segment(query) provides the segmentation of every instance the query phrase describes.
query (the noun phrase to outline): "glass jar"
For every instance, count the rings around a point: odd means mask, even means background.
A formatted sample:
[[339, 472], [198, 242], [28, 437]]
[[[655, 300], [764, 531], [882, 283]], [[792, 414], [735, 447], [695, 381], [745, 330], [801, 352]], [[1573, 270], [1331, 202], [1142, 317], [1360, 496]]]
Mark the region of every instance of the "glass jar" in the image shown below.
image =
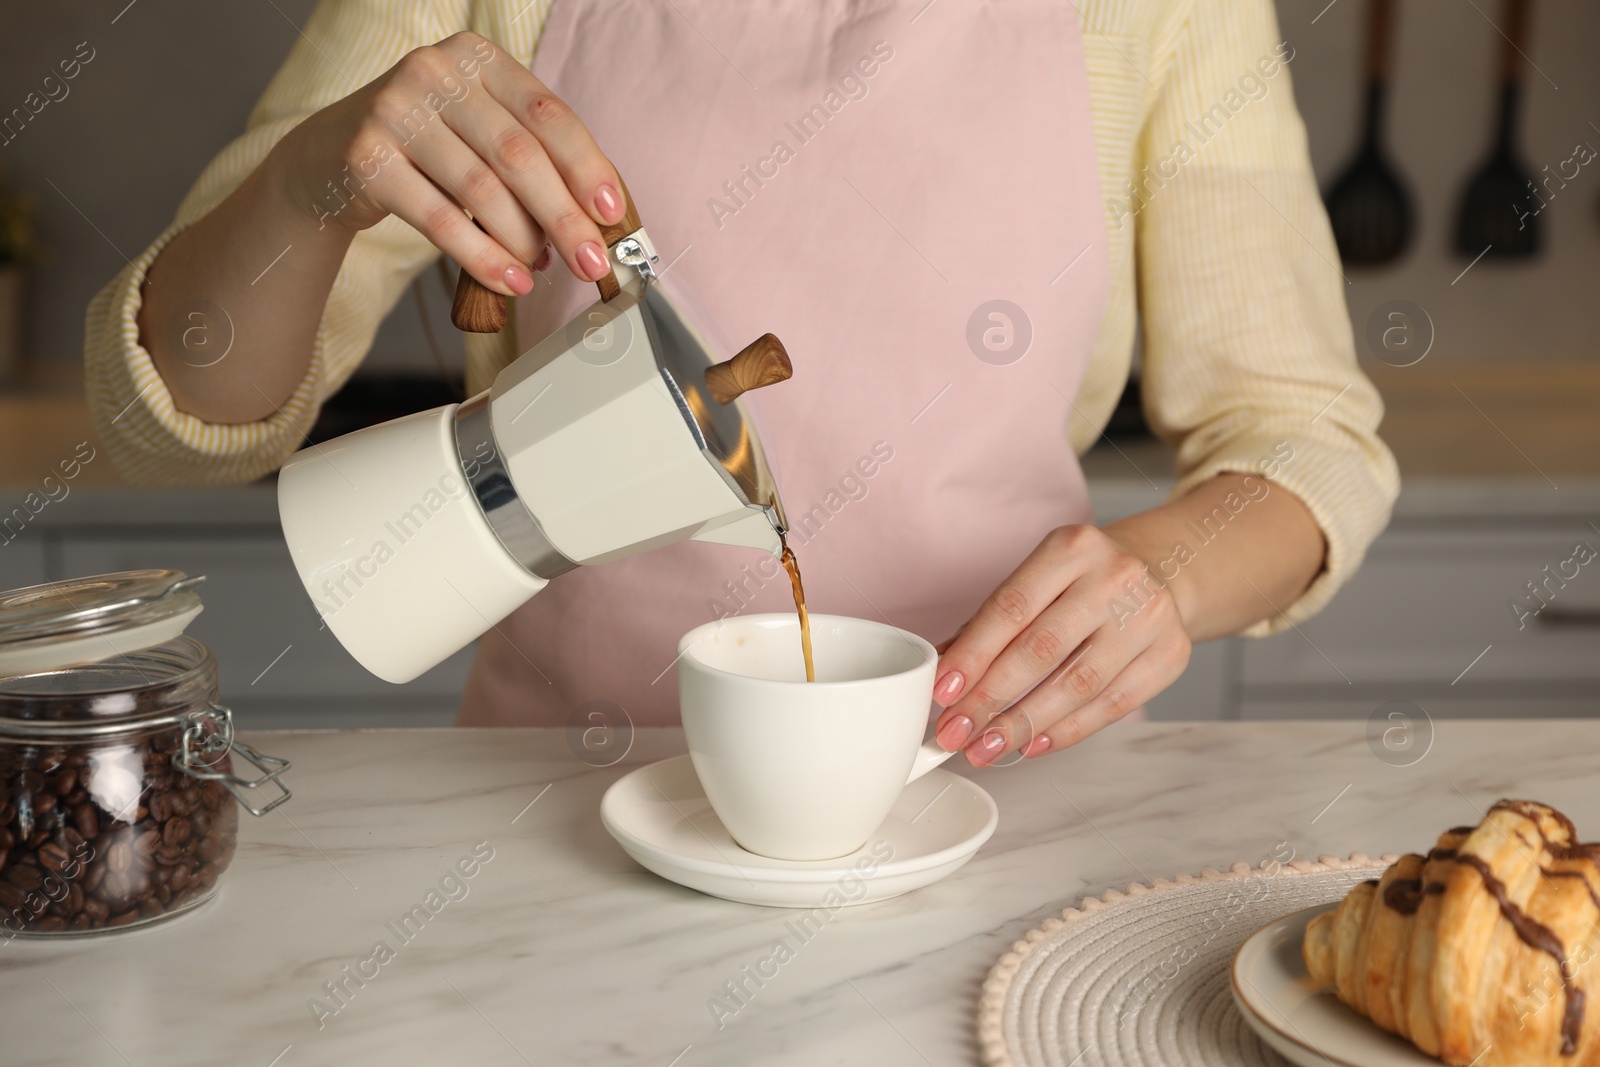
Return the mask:
[[[233, 737], [231, 711], [217, 702], [217, 669], [209, 648], [180, 631], [200, 610], [196, 579], [175, 571], [133, 571], [0, 593], [0, 944], [14, 936], [55, 936], [123, 929], [160, 921], [198, 906], [212, 896], [235, 851], [238, 822], [236, 800], [254, 815], [263, 815], [290, 797], [280, 778], [289, 763], [261, 754]], [[257, 768], [261, 776], [247, 780], [232, 773], [235, 753]]]

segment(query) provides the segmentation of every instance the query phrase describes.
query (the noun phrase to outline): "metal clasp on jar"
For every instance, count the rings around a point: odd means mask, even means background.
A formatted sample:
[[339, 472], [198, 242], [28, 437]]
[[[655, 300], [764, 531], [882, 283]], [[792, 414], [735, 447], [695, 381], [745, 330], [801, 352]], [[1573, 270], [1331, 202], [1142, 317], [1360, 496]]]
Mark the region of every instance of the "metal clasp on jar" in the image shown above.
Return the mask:
[[[179, 749], [173, 754], [172, 763], [180, 771], [198, 780], [219, 782], [254, 816], [263, 816], [291, 798], [291, 791], [281, 780], [281, 775], [291, 767], [290, 761], [266, 755], [234, 737], [231, 709], [212, 701], [206, 709], [189, 713]], [[230, 751], [237, 753], [264, 773], [256, 779], [245, 779], [229, 772], [215, 771], [203, 757]], [[269, 784], [282, 793], [261, 806], [256, 805], [251, 798], [260, 794], [254, 792]], [[206, 728], [208, 724], [214, 727], [209, 733]]]

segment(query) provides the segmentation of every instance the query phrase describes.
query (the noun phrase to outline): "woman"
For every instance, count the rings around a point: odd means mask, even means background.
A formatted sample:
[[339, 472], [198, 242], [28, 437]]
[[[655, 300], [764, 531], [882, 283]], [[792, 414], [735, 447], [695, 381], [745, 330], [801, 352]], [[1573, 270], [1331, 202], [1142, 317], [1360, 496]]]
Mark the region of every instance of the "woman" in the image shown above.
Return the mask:
[[[244, 481], [274, 471], [361, 358], [404, 285], [442, 249], [487, 286], [514, 299], [515, 329], [467, 340], [469, 392], [593, 299], [592, 281], [607, 269], [599, 227], [620, 217], [623, 174], [669, 269], [683, 272], [733, 338], [776, 332], [794, 355], [797, 375], [762, 398], [766, 438], [817, 610], [882, 618], [945, 642], [935, 684], [940, 743], [979, 764], [1058, 751], [1135, 709], [1181, 674], [1193, 640], [1270, 632], [1313, 614], [1350, 574], [1385, 521], [1398, 485], [1393, 460], [1376, 435], [1381, 403], [1356, 366], [1335, 250], [1315, 187], [1269, 0], [934, 1], [475, 0], [383, 6], [324, 0], [239, 138], [209, 166], [167, 230], [96, 298], [88, 314], [89, 393], [102, 435], [127, 478], [151, 483]], [[689, 543], [566, 575], [483, 638], [459, 716], [463, 724], [559, 723], [597, 699], [620, 705], [638, 724], [674, 721], [671, 651], [677, 634], [718, 614], [788, 608], [786, 586], [739, 549]], [[1136, 311], [1143, 326], [1143, 394], [1153, 428], [1178, 448], [1178, 487], [1162, 507], [1096, 529], [1075, 455], [1096, 439], [1128, 375]], [[225, 314], [234, 344], [219, 362], [185, 349], [184, 329]]]

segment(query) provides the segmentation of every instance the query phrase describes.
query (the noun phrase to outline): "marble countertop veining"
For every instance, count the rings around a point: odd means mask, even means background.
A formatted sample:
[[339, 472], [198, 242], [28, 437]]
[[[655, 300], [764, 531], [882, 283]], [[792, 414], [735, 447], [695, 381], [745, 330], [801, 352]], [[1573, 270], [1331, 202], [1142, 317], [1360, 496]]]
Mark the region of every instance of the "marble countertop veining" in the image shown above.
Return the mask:
[[[974, 1000], [989, 966], [1012, 942], [1051, 913], [1111, 887], [1269, 855], [1285, 841], [1301, 856], [1424, 849], [1443, 828], [1472, 822], [1499, 796], [1534, 796], [1563, 809], [1592, 836], [1600, 827], [1600, 793], [1592, 785], [1600, 722], [1441, 721], [1419, 763], [1398, 768], [1375, 756], [1362, 723], [1123, 724], [1057, 756], [973, 774], [998, 800], [1000, 828], [972, 862], [946, 881], [898, 899], [837, 912], [734, 1012], [715, 1017], [707, 1003], [786, 938], [795, 913], [724, 902], [668, 883], [634, 865], [600, 826], [600, 795], [626, 769], [684, 751], [680, 730], [640, 730], [622, 764], [597, 770], [577, 759], [562, 730], [305, 732], [249, 736], [264, 751], [292, 759], [293, 801], [259, 821], [242, 815], [239, 851], [215, 901], [165, 926], [87, 941], [0, 943], [0, 994], [11, 1020], [0, 1057], [8, 1066], [297, 1067], [338, 1064], [627, 1065], [654, 1067], [974, 1064]], [[437, 912], [406, 941], [393, 925], [473, 851], [493, 856], [438, 899]], [[343, 1001], [330, 998], [326, 982], [345, 981]]]

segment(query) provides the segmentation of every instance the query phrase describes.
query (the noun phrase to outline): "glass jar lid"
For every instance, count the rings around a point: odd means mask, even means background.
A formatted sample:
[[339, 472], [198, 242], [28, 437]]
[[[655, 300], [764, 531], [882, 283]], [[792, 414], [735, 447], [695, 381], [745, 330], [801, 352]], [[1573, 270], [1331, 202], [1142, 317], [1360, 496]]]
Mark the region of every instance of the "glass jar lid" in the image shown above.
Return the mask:
[[205, 578], [175, 570], [149, 569], [126, 571], [27, 587], [0, 593], [0, 677], [41, 672], [128, 655], [178, 637], [203, 608], [196, 588]]

